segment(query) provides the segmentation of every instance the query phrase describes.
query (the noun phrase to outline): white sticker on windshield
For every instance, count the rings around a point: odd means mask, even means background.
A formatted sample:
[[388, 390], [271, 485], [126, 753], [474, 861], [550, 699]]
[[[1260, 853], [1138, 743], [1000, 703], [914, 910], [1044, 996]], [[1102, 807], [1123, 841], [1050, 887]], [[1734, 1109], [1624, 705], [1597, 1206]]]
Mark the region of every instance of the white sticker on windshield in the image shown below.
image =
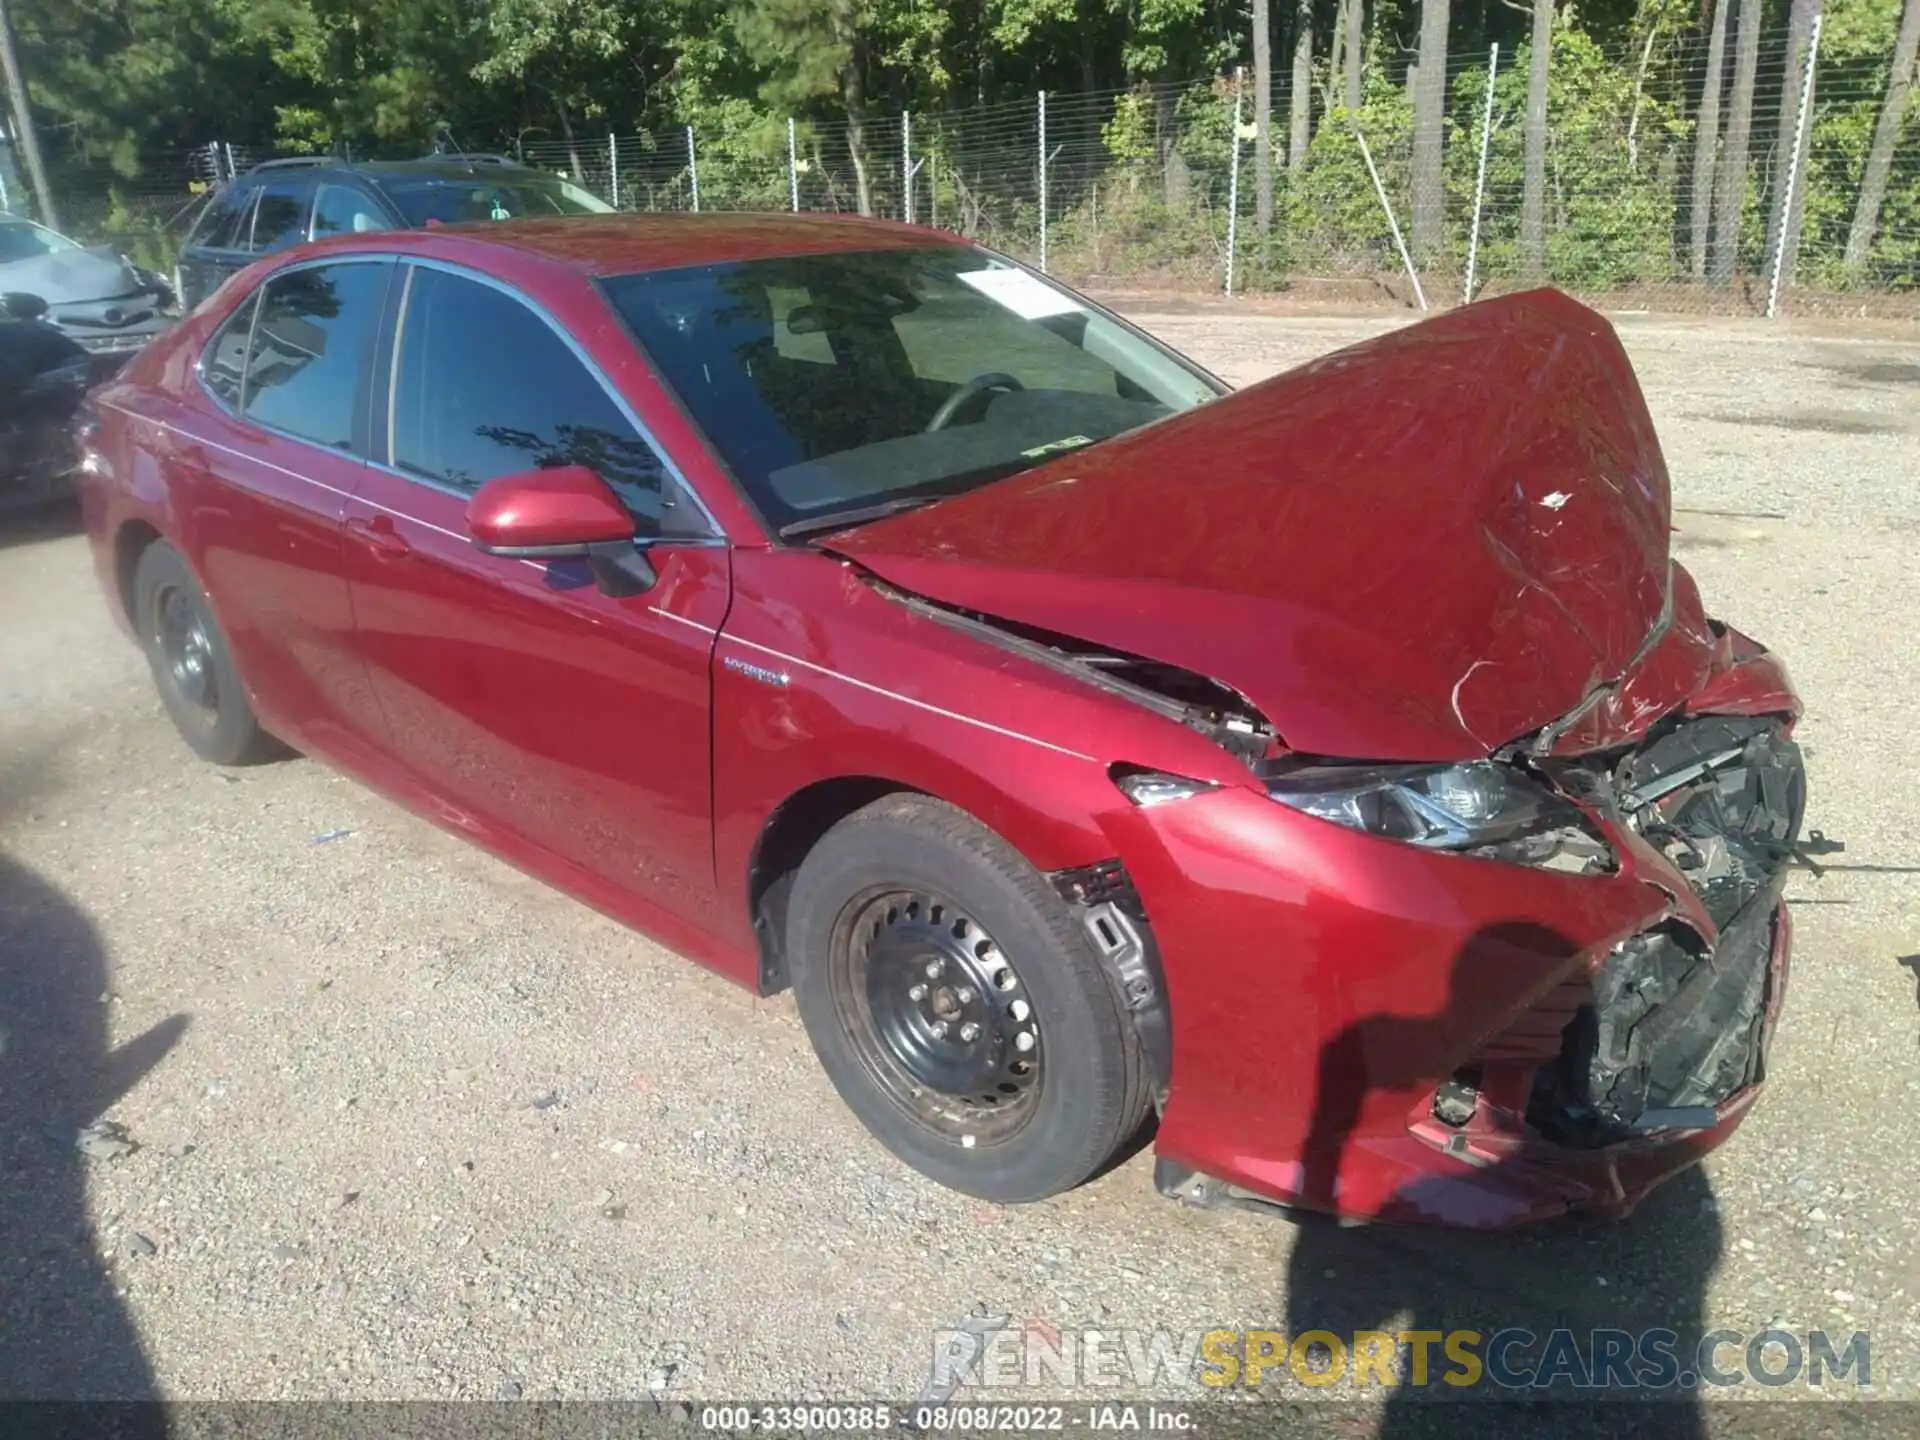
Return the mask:
[[1060, 315], [1083, 313], [1083, 308], [1071, 298], [1024, 271], [1010, 268], [995, 268], [958, 273], [960, 280], [1023, 319], [1038, 320]]

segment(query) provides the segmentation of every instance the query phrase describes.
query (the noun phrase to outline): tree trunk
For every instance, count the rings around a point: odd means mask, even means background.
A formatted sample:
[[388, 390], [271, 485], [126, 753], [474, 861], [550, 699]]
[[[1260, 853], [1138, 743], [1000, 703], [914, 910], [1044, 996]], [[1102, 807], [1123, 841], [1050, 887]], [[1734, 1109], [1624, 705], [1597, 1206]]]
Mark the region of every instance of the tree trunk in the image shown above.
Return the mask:
[[849, 110], [847, 136], [850, 159], [854, 171], [856, 208], [861, 216], [872, 217], [874, 212], [864, 117]]
[[1779, 240], [1781, 226], [1790, 219], [1784, 212], [1787, 177], [1794, 161], [1794, 150], [1807, 47], [1814, 15], [1820, 7], [1820, 0], [1791, 0], [1785, 60], [1783, 64], [1771, 164], [1769, 211], [1764, 253], [1770, 262]]
[[[1351, 0], [1337, 0], [1329, 43], [1328, 66], [1324, 79], [1324, 107], [1330, 110], [1343, 102], [1337, 87], [1337, 77], [1341, 69], [1345, 34], [1344, 18]], [[1301, 0], [1301, 13], [1309, 20], [1314, 0]]]
[[1915, 76], [1916, 57], [1920, 52], [1920, 0], [1907, 0], [1896, 42], [1888, 88], [1876, 126], [1845, 251], [1845, 263], [1852, 268], [1865, 263], [1873, 244], [1880, 209], [1888, 183], [1891, 163]]
[[1733, 0], [1708, 0], [1713, 6], [1708, 56], [1701, 98], [1696, 112], [1693, 167], [1689, 203], [1691, 230], [1691, 273], [1698, 279], [1706, 274], [1707, 250], [1710, 231], [1715, 154], [1718, 142], [1721, 94], [1725, 65], [1725, 47], [1728, 12]]
[[1298, 0], [1292, 61], [1288, 166], [1291, 173], [1303, 169], [1310, 140], [1312, 93], [1312, 24], [1313, 0]]
[[1155, 84], [1153, 88], [1156, 136], [1156, 155], [1162, 172], [1164, 200], [1171, 207], [1183, 207], [1188, 203], [1191, 191], [1189, 167], [1178, 149], [1179, 128], [1175, 94], [1169, 86]]
[[1432, 256], [1441, 246], [1444, 217], [1444, 195], [1442, 183], [1442, 160], [1449, 18], [1449, 0], [1422, 0], [1418, 74], [1414, 95], [1412, 164], [1411, 233], [1413, 251], [1423, 258]]
[[1255, 220], [1257, 234], [1264, 236], [1270, 232], [1273, 212], [1273, 175], [1271, 145], [1272, 60], [1270, 26], [1270, 0], [1252, 0], [1254, 70], [1255, 180], [1256, 197]]
[[1361, 106], [1363, 98], [1362, 71], [1364, 36], [1364, 0], [1346, 0], [1346, 13], [1344, 66], [1345, 80], [1345, 102], [1348, 108], [1357, 111]]
[[27, 164], [30, 180], [36, 193], [40, 221], [51, 229], [59, 229], [60, 223], [56, 201], [50, 185], [33, 118], [24, 73], [18, 58], [17, 38], [5, 0], [0, 0], [0, 67], [11, 102], [17, 136]]
[[1649, 26], [1636, 70], [1626, 142], [1628, 150], [1630, 170], [1637, 170], [1637, 133], [1638, 119], [1641, 112], [1647, 72], [1650, 62], [1651, 54], [1658, 32], [1657, 21]]
[[1722, 172], [1715, 203], [1715, 231], [1710, 255], [1709, 278], [1716, 284], [1730, 284], [1739, 260], [1743, 209], [1747, 188], [1747, 160], [1762, 14], [1762, 0], [1741, 0], [1736, 38], [1735, 77], [1728, 119]]
[[571, 124], [569, 109], [564, 99], [556, 93], [552, 96], [556, 114], [561, 127], [567, 151], [571, 177], [576, 184], [584, 183], [584, 173], [582, 160], [575, 133]]
[[859, 47], [850, 45], [841, 77], [842, 99], [847, 116], [849, 153], [855, 177], [857, 211], [861, 216], [870, 217], [874, 214], [865, 123], [865, 79]]
[[1523, 186], [1520, 243], [1523, 277], [1532, 282], [1546, 278], [1545, 229], [1546, 158], [1548, 137], [1548, 106], [1553, 14], [1553, 0], [1533, 0], [1529, 73], [1524, 130]]

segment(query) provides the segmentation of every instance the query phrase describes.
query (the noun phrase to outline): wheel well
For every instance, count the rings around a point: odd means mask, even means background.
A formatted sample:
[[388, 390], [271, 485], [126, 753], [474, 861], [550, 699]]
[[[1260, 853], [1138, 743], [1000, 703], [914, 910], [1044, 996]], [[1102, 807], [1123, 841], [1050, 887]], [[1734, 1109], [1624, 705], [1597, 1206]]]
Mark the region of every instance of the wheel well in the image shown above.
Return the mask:
[[135, 622], [134, 580], [140, 558], [146, 549], [163, 538], [155, 528], [141, 521], [131, 521], [121, 527], [115, 538], [115, 572], [118, 596], [124, 614], [130, 623]]
[[874, 777], [855, 776], [816, 782], [791, 796], [771, 815], [756, 845], [748, 876], [749, 911], [760, 953], [760, 994], [771, 995], [787, 988], [788, 978], [784, 945], [787, 902], [797, 870], [815, 845], [840, 820], [887, 794], [913, 790], [908, 786]]

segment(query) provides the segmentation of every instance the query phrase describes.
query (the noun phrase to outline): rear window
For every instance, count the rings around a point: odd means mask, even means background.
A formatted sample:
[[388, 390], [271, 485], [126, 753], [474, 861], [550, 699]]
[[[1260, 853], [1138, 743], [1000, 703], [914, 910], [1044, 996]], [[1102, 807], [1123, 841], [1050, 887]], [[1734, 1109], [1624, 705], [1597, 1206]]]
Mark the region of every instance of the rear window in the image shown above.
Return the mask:
[[359, 391], [375, 337], [392, 265], [384, 260], [355, 260], [282, 272], [268, 281], [256, 299], [243, 306], [216, 335], [203, 355], [201, 371], [209, 389], [234, 409], [259, 423], [330, 448], [352, 448]]
[[522, 174], [507, 176], [482, 174], [467, 176], [385, 180], [382, 187], [411, 227], [542, 216], [611, 213], [613, 208], [588, 191], [557, 177]]

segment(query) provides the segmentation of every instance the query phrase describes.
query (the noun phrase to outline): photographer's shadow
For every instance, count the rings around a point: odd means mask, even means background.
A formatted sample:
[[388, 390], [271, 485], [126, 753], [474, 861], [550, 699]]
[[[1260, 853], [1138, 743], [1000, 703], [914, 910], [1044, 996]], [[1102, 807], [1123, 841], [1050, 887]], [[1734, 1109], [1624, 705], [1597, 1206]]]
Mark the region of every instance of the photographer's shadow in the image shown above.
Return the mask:
[[[1668, 1180], [1623, 1222], [1556, 1220], [1517, 1230], [1488, 1232], [1405, 1226], [1346, 1227], [1308, 1215], [1295, 1234], [1287, 1271], [1287, 1333], [1328, 1330], [1349, 1344], [1357, 1331], [1478, 1332], [1477, 1354], [1486, 1362], [1490, 1342], [1503, 1330], [1528, 1330], [1540, 1343], [1503, 1346], [1507, 1377], [1529, 1374], [1555, 1330], [1571, 1331], [1583, 1363], [1590, 1364], [1592, 1331], [1672, 1331], [1678, 1372], [1689, 1373], [1704, 1326], [1705, 1291], [1722, 1251], [1722, 1226], [1706, 1175], [1697, 1165]], [[1689, 1440], [1707, 1433], [1695, 1388], [1676, 1384], [1654, 1389], [1608, 1385], [1572, 1390], [1563, 1366], [1553, 1390], [1501, 1383], [1487, 1372], [1473, 1385], [1444, 1382], [1446, 1373], [1463, 1373], [1436, 1338], [1429, 1349], [1429, 1383], [1387, 1390], [1379, 1428], [1381, 1437], [1584, 1436], [1645, 1436]], [[1449, 1036], [1451, 1004], [1434, 1017], [1381, 1014], [1359, 1020], [1326, 1045], [1305, 1163], [1304, 1192], [1323, 1205], [1331, 1199], [1366, 1089], [1403, 1087], [1419, 1078], [1412, 1070]], [[1485, 961], [1470, 941], [1456, 963], [1451, 991], [1474, 982]], [[1360, 1389], [1353, 1398], [1377, 1404], [1382, 1391]], [[1497, 1166], [1477, 1173], [1497, 1185]]]
[[[0, 1401], [151, 1400], [157, 1396], [155, 1380], [132, 1322], [98, 1246], [87, 1202], [87, 1165], [119, 1162], [89, 1159], [75, 1143], [82, 1129], [103, 1115], [166, 1055], [187, 1027], [186, 1016], [175, 1015], [115, 1049], [110, 1045], [108, 1019], [109, 972], [102, 941], [85, 915], [58, 888], [12, 858], [0, 854]], [[44, 768], [16, 762], [0, 778], [0, 812], [24, 802], [24, 787], [37, 784]], [[121, 1433], [148, 1433], [123, 1413], [99, 1428]], [[59, 1419], [53, 1412], [35, 1412], [47, 1426]]]

